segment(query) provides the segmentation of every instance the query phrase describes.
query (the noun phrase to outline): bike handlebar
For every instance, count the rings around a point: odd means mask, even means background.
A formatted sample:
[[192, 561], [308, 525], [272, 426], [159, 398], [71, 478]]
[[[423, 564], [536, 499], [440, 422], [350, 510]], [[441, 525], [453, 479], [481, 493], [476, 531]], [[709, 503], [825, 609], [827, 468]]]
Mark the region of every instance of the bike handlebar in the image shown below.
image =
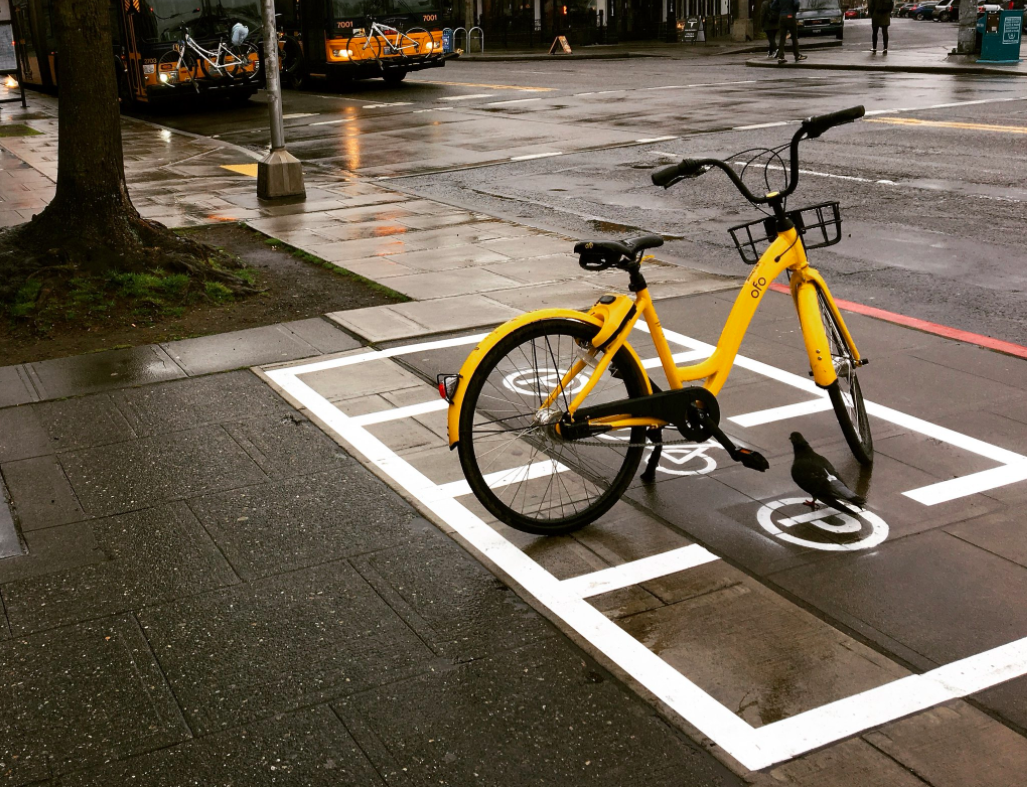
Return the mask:
[[790, 175], [787, 188], [771, 196], [758, 197], [751, 192], [731, 166], [725, 162], [714, 158], [694, 159], [684, 159], [680, 163], [663, 168], [653, 173], [651, 177], [653, 184], [667, 188], [683, 179], [696, 178], [712, 168], [718, 168], [726, 173], [743, 196], [752, 204], [767, 204], [773, 199], [784, 199], [796, 189], [799, 175], [798, 150], [799, 142], [805, 138], [817, 138], [832, 127], [856, 121], [865, 115], [865, 108], [861, 105], [823, 115], [811, 117], [803, 120], [800, 129], [793, 135], [790, 145]]

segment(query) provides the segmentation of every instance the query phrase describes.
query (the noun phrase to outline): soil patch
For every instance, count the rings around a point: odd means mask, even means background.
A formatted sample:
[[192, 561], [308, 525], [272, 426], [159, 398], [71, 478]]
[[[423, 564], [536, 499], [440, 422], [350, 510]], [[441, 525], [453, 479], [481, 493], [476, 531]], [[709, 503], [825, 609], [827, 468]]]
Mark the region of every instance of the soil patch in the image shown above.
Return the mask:
[[98, 313], [84, 314], [76, 320], [59, 321], [42, 337], [23, 326], [5, 321], [0, 327], [0, 366], [220, 333], [319, 316], [326, 313], [406, 301], [406, 297], [269, 238], [240, 224], [223, 224], [186, 231], [192, 239], [223, 249], [238, 258], [262, 293], [223, 302], [213, 298], [167, 310], [162, 315], [142, 315], [129, 304], [117, 304]]

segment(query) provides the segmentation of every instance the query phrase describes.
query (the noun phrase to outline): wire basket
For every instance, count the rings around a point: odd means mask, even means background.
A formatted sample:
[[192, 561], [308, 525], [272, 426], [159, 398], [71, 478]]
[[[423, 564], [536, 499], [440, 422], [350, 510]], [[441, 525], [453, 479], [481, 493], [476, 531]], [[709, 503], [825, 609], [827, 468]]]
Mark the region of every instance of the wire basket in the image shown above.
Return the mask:
[[[838, 202], [827, 202], [791, 211], [786, 213], [803, 239], [803, 245], [808, 250], [834, 245], [841, 240], [841, 220]], [[745, 264], [755, 265], [777, 237], [777, 222], [774, 216], [764, 218], [728, 229]]]

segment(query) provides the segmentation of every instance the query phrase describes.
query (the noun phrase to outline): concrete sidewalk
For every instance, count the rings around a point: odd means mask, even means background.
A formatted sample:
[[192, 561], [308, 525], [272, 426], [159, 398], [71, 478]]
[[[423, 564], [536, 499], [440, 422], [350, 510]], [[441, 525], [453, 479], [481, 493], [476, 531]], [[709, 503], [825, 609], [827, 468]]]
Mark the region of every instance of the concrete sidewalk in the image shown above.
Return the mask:
[[869, 50], [857, 51], [850, 49], [817, 52], [804, 62], [796, 63], [789, 58], [784, 66], [766, 58], [755, 58], [745, 61], [748, 67], [829, 70], [966, 75], [994, 75], [1027, 77], [1027, 62], [1023, 61], [1006, 65], [977, 64], [977, 56], [950, 55], [947, 49], [940, 47], [905, 49], [900, 47], [889, 51], [887, 55], [880, 52], [875, 55]]

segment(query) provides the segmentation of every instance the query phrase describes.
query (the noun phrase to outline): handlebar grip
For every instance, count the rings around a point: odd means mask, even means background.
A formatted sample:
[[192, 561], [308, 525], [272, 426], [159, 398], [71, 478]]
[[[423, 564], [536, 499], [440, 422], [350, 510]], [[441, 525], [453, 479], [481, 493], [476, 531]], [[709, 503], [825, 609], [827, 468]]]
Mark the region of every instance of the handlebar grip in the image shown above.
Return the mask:
[[865, 115], [865, 108], [861, 105], [827, 114], [808, 118], [803, 121], [802, 127], [809, 139], [817, 138], [826, 131], [836, 126], [856, 121]]
[[693, 159], [684, 159], [678, 164], [663, 168], [653, 173], [651, 178], [654, 185], [667, 187], [680, 178], [696, 178], [705, 171], [705, 165], [702, 161]]

